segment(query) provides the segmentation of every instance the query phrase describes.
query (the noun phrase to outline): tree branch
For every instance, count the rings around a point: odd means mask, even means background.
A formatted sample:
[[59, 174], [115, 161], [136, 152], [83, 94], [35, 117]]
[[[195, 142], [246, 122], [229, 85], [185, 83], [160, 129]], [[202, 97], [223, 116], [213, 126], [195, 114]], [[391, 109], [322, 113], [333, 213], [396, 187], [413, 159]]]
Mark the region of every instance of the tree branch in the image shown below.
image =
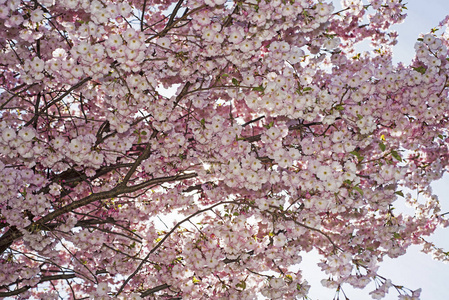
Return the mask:
[[[80, 87], [92, 79], [91, 77], [87, 77], [80, 81], [76, 84], [71, 87], [65, 92], [60, 96], [55, 99], [42, 108], [41, 111], [42, 112], [46, 110], [50, 107], [64, 98], [74, 90]], [[39, 114], [35, 114], [33, 118], [29, 121], [26, 123], [25, 127], [28, 126], [34, 122], [36, 121], [39, 116]]]
[[155, 293], [162, 290], [166, 289], [170, 287], [170, 285], [169, 285], [165, 283], [165, 284], [160, 285], [153, 288], [149, 289], [142, 293], [141, 293], [140, 297], [144, 298], [145, 297]]
[[[76, 277], [76, 274], [59, 274], [57, 275], [47, 276], [43, 276], [39, 282], [40, 283], [42, 283], [48, 281], [64, 279], [71, 279]], [[32, 287], [27, 285], [25, 286], [20, 288], [12, 291], [6, 292], [0, 292], [0, 297], [7, 297], [17, 295], [22, 293], [32, 288]]]
[[147, 261], [151, 254], [153, 254], [178, 227], [183, 223], [190, 220], [193, 217], [204, 212], [212, 209], [217, 206], [224, 204], [236, 203], [234, 202], [236, 201], [222, 201], [204, 209], [196, 211], [196, 212], [177, 223], [156, 245], [147, 255], [142, 261], [133, 273], [130, 275], [128, 277], [124, 282], [116, 294], [117, 297], [123, 290], [127, 284], [139, 271]]
[[170, 16], [170, 18], [168, 22], [167, 23], [166, 28], [169, 28], [173, 23], [174, 19], [177, 14], [177, 13], [181, 7], [183, 0], [179, 0], [172, 12]]
[[[120, 185], [108, 191], [92, 194], [82, 199], [75, 201], [48, 214], [25, 228], [25, 230], [30, 230], [43, 229], [42, 227], [48, 222], [64, 214], [72, 211], [76, 209], [87, 205], [96, 201], [117, 197], [122, 194], [131, 193], [151, 185], [158, 185], [163, 183], [183, 180], [197, 177], [196, 173], [185, 174], [166, 177], [155, 178], [133, 186], [126, 186]], [[24, 235], [19, 230], [14, 227], [9, 229], [0, 239], [0, 253], [2, 253], [17, 239]]]

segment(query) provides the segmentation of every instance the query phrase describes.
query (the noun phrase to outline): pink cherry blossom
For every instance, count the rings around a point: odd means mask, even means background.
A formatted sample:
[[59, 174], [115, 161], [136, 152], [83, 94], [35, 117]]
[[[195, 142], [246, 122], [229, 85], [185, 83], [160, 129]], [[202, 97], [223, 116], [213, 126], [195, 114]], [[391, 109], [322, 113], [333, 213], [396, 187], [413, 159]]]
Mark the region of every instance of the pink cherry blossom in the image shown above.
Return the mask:
[[[409, 290], [381, 276], [378, 264], [387, 256], [393, 258], [403, 255], [411, 244], [418, 244], [436, 259], [448, 262], [448, 253], [426, 239], [438, 227], [449, 223], [429, 185], [448, 169], [448, 34], [424, 33], [413, 48], [417, 55], [410, 66], [391, 64], [391, 48], [398, 40], [390, 26], [405, 21], [405, 5], [400, 1], [343, 1], [344, 9], [336, 13], [334, 3], [312, 0], [288, 1], [231, 1], [219, 0], [165, 1], [139, 3], [131, 1], [24, 1], [0, 1], [0, 194], [0, 297], [48, 299], [64, 298], [133, 299], [155, 298], [216, 299], [253, 299], [262, 295], [271, 299], [306, 298], [310, 287], [301, 270], [294, 273], [304, 251], [319, 250], [324, 286], [340, 291], [344, 283], [363, 289], [372, 281], [377, 285], [370, 295], [376, 299], [399, 290], [401, 299], [419, 299], [420, 290]], [[356, 44], [369, 40], [378, 50], [358, 54]], [[393, 210], [398, 200], [407, 202], [413, 211], [411, 215]], [[419, 201], [404, 190], [419, 190]]]

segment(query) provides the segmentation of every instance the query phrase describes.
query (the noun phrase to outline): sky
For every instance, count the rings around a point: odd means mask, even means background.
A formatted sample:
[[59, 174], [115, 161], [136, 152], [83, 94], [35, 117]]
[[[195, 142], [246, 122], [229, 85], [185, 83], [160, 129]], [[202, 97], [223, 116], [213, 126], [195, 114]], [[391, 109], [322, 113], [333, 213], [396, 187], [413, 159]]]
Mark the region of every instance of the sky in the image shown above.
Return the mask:
[[[413, 290], [422, 288], [421, 297], [422, 300], [445, 300], [449, 298], [449, 264], [447, 264], [433, 260], [429, 254], [420, 253], [420, 246], [411, 246], [405, 255], [395, 259], [386, 258], [380, 265], [379, 274], [387, 278], [391, 279], [394, 284], [402, 285]], [[304, 273], [304, 278], [308, 281], [311, 286], [309, 297], [313, 300], [332, 300], [336, 291], [322, 287], [320, 282], [324, 275], [316, 264], [319, 258], [316, 253], [311, 253], [303, 256], [303, 260], [300, 265]], [[438, 195], [442, 205], [442, 212], [449, 212], [449, 176], [445, 176], [433, 185], [433, 190]], [[369, 292], [375, 289], [374, 284], [370, 284], [367, 288], [360, 290], [351, 288], [349, 285], [343, 285], [343, 289], [350, 300], [356, 300], [371, 299]], [[449, 228], [439, 228], [433, 236], [428, 238], [429, 241], [433, 241], [439, 246], [449, 250]], [[387, 300], [396, 300], [399, 294], [392, 288], [384, 299]], [[398, 203], [399, 209], [403, 205]]]
[[[386, 259], [380, 264], [379, 273], [383, 276], [391, 279], [393, 283], [403, 285], [413, 290], [422, 287], [421, 300], [442, 300], [449, 299], [449, 264], [435, 261], [428, 255], [420, 252], [421, 247], [411, 246], [405, 255], [395, 259]], [[393, 51], [393, 59], [395, 63], [402, 62], [409, 65], [414, 56], [414, 46], [420, 33], [427, 33], [449, 14], [449, 0], [405, 0], [408, 16], [403, 23], [392, 27], [399, 33], [398, 42]], [[332, 300], [336, 291], [322, 287], [320, 282], [324, 275], [316, 265], [318, 256], [315, 252], [304, 256], [300, 267], [304, 270], [304, 278], [308, 280], [311, 286], [309, 297], [314, 300]], [[449, 176], [447, 175], [432, 185], [434, 192], [438, 195], [442, 208], [442, 212], [449, 212]], [[347, 285], [343, 287], [347, 297], [352, 300], [372, 299], [368, 293], [374, 289], [373, 283], [363, 290], [354, 289]], [[434, 242], [439, 246], [449, 251], [449, 228], [439, 228], [433, 236], [427, 239]], [[398, 299], [398, 294], [393, 287], [384, 299], [389, 300]], [[398, 202], [399, 207], [404, 206]], [[345, 299], [341, 295], [340, 299]]]

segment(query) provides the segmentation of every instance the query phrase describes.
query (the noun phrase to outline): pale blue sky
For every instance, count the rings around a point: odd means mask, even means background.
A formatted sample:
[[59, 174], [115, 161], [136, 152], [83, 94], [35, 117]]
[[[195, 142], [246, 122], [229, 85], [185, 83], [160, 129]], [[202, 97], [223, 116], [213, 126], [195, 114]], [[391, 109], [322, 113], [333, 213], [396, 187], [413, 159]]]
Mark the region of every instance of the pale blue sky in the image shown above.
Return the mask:
[[[396, 284], [401, 284], [411, 289], [422, 288], [421, 300], [442, 300], [449, 299], [449, 264], [434, 261], [430, 256], [420, 252], [420, 247], [415, 246], [409, 248], [408, 253], [397, 259], [387, 259], [381, 265], [379, 272], [382, 276], [389, 278]], [[402, 62], [408, 65], [414, 56], [414, 45], [420, 33], [425, 33], [437, 26], [444, 17], [449, 14], [449, 0], [409, 0], [406, 5], [408, 9], [405, 22], [393, 28], [399, 32], [398, 44], [394, 49], [394, 62]], [[324, 275], [316, 265], [316, 255], [305, 256], [301, 266], [305, 273], [305, 277], [311, 285], [310, 298], [314, 300], [330, 300], [334, 298], [335, 291], [321, 287], [320, 281]], [[434, 191], [439, 197], [443, 212], [449, 211], [449, 176], [445, 176], [433, 185]], [[348, 285], [343, 287], [349, 299], [354, 300], [372, 299], [368, 292], [374, 289], [374, 284], [363, 290], [352, 289]], [[449, 228], [445, 229], [438, 229], [436, 234], [429, 239], [449, 252]], [[384, 300], [398, 300], [398, 294], [393, 288]], [[339, 299], [345, 299], [342, 295]]]
[[[413, 47], [419, 34], [429, 32], [431, 28], [436, 27], [449, 13], [449, 0], [410, 0], [405, 2], [408, 9], [407, 13], [408, 15], [404, 23], [392, 27], [399, 32], [399, 37], [398, 39], [399, 43], [395, 46], [394, 53], [394, 58], [396, 62], [401, 61], [408, 64], [412, 59], [414, 55], [414, 51]], [[439, 30], [437, 34], [442, 33]]]

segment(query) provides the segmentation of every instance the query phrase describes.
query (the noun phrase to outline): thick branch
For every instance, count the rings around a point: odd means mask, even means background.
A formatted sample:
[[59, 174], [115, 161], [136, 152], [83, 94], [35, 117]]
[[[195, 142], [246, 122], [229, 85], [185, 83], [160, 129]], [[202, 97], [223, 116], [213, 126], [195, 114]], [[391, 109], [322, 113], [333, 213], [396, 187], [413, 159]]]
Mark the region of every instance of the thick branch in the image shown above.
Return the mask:
[[174, 19], [178, 12], [181, 7], [181, 6], [183, 2], [183, 0], [179, 0], [172, 12], [169, 20], [166, 26], [166, 28], [169, 28], [173, 23]]
[[140, 28], [143, 33], [144, 30], [144, 19], [145, 11], [147, 4], [147, 0], [144, 0], [142, 10], [141, 20], [140, 24]]
[[178, 105], [179, 101], [187, 94], [188, 90], [191, 85], [191, 84], [188, 80], [187, 83], [186, 83], [181, 91], [178, 96], [177, 96], [174, 104], [173, 107], [174, 108]]
[[[48, 281], [64, 279], [71, 279], [76, 277], [76, 274], [58, 274], [60, 275], [45, 276], [44, 275], [38, 283], [42, 283]], [[0, 297], [7, 297], [17, 295], [22, 293], [28, 290], [33, 287], [27, 285], [18, 289], [12, 291], [6, 292], [0, 292]]]
[[136, 170], [137, 168], [144, 159], [148, 158], [151, 152], [151, 148], [150, 143], [147, 143], [145, 150], [141, 153], [127, 173], [124, 178], [121, 184], [121, 185], [126, 186], [129, 180]]
[[166, 289], [170, 287], [171, 286], [167, 284], [164, 284], [157, 286], [153, 288], [147, 290], [140, 295], [140, 297], [144, 298], [145, 297], [155, 293], [162, 290]]
[[[183, 180], [193, 178], [197, 176], [198, 175], [195, 173], [186, 174], [152, 179], [133, 186], [117, 186], [109, 191], [92, 194], [82, 199], [75, 201], [48, 214], [24, 229], [30, 230], [43, 227], [46, 223], [64, 214], [72, 211], [76, 209], [87, 205], [96, 201], [117, 197], [122, 194], [131, 193], [139, 190], [148, 186], [161, 184], [163, 183]], [[15, 240], [23, 236], [23, 235], [18, 229], [11, 229], [0, 238], [0, 253], [4, 252]]]

